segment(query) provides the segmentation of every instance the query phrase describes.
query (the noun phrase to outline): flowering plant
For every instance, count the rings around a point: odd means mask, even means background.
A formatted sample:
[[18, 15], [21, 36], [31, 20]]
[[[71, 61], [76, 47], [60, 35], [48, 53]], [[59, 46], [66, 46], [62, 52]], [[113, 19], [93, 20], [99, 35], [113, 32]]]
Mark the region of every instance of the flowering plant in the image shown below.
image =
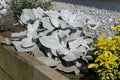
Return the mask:
[[98, 74], [99, 72], [100, 79], [103, 80], [116, 80], [120, 79], [120, 70], [119, 72], [120, 66], [120, 52], [119, 54], [120, 50], [120, 35], [119, 33], [120, 27], [119, 23], [118, 26], [117, 24], [114, 28], [113, 26], [113, 30], [117, 30], [118, 32], [118, 34], [114, 36], [110, 37], [104, 37], [106, 36], [99, 37], [97, 41], [93, 46], [95, 49], [94, 54], [95, 58], [94, 63], [92, 63], [87, 67], [90, 68], [95, 68], [97, 72]]

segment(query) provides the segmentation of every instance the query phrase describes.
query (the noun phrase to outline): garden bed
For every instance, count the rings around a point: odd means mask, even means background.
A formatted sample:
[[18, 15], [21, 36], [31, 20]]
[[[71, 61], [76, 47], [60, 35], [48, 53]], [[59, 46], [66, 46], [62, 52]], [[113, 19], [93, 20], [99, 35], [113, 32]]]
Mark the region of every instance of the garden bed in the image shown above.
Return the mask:
[[3, 80], [7, 80], [5, 79], [10, 80], [58, 80], [59, 77], [59, 80], [68, 80], [68, 79], [59, 73], [52, 69], [47, 66], [36, 59], [30, 55], [26, 53], [19, 53], [15, 51], [13, 47], [9, 46], [1, 45], [0, 43], [0, 75], [4, 75], [5, 76], [1, 79]]

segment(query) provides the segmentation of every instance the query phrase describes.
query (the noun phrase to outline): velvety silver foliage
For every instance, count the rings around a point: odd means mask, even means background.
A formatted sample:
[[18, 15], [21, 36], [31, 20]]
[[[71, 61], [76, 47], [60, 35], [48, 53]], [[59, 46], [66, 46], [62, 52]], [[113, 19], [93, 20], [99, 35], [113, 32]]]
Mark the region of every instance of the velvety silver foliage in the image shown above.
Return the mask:
[[[45, 53], [41, 53], [45, 56], [34, 56], [38, 59], [44, 63], [50, 66], [54, 66], [56, 70], [57, 69], [61, 70], [65, 72], [75, 72], [77, 75], [80, 71], [80, 68], [81, 70], [83, 64], [87, 64], [88, 60], [92, 60], [92, 57], [89, 52], [91, 50], [90, 45], [94, 42], [94, 38], [98, 37], [97, 36], [95, 30], [101, 26], [102, 24], [102, 22], [100, 21], [96, 21], [91, 17], [84, 14], [80, 12], [74, 12], [74, 13], [68, 10], [55, 11], [49, 10], [51, 11], [44, 11], [39, 7], [35, 9], [24, 9], [19, 21], [23, 24], [26, 24], [27, 26], [27, 30], [23, 32], [17, 33], [13, 33], [12, 36], [14, 38], [12, 41], [12, 42], [16, 47], [16, 49], [20, 52], [26, 51], [27, 52], [32, 52], [34, 53], [35, 45], [36, 46], [38, 51], [35, 54], [37, 53], [41, 55], [40, 49], [41, 50]], [[92, 30], [93, 32], [94, 33], [89, 32], [83, 28], [88, 28], [88, 30]], [[30, 22], [32, 21], [33, 23], [31, 24]], [[17, 38], [16, 40], [14, 39]]]

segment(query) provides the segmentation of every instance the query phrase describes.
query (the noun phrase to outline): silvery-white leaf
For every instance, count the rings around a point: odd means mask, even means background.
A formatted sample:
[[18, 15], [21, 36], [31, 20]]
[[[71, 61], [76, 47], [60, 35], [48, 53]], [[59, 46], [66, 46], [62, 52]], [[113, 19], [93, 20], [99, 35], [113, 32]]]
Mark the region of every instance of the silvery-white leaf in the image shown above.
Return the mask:
[[32, 41], [32, 38], [27, 37], [29, 38], [24, 38], [21, 42], [21, 46], [25, 48], [31, 47], [34, 46], [35, 43]]
[[31, 25], [33, 24], [28, 23], [27, 28], [27, 37], [33, 38], [31, 37], [35, 36], [36, 33], [33, 26]]
[[78, 67], [81, 67], [83, 65], [77, 61], [76, 60], [76, 64], [74, 64]]
[[112, 30], [113, 26], [114, 28], [115, 22], [115, 18], [110, 18], [108, 24]]
[[[12, 41], [12, 43], [15, 47], [18, 52], [24, 52], [24, 48], [21, 47], [21, 41]], [[27, 49], [29, 52], [28, 48]]]
[[37, 29], [38, 33], [41, 32], [45, 31], [47, 29], [41, 28], [39, 28]]
[[66, 29], [68, 30], [59, 30], [58, 35], [60, 38], [67, 37], [69, 35], [70, 31], [71, 30]]
[[35, 20], [35, 16], [32, 10], [33, 9], [24, 9], [22, 10], [24, 15], [25, 13], [31, 20]]
[[33, 50], [31, 49], [35, 46], [27, 48], [23, 48], [21, 45], [21, 41], [11, 41], [13, 45], [14, 45], [18, 52], [29, 52]]
[[91, 48], [88, 46], [88, 42], [84, 40], [83, 41], [81, 44], [83, 46], [87, 48], [87, 49]]
[[26, 23], [30, 20], [35, 20], [35, 17], [33, 11], [30, 9], [23, 9], [23, 12], [20, 17], [20, 22], [23, 22], [21, 23], [28, 24]]
[[[11, 38], [11, 41], [19, 41], [24, 38], [15, 37]], [[25, 38], [25, 37], [24, 37]]]
[[83, 46], [89, 49], [88, 42], [83, 39], [85, 38], [82, 37], [77, 38], [76, 40], [69, 42], [70, 49], [71, 48], [76, 48], [81, 45], [82, 46]]
[[24, 13], [22, 15], [21, 13], [20, 20], [18, 20], [22, 23], [27, 24], [27, 22], [30, 20], [29, 16]]
[[11, 43], [10, 39], [6, 38], [5, 39], [0, 41], [2, 43], [9, 45], [11, 45]]
[[31, 52], [35, 55], [33, 56], [37, 58], [40, 57], [45, 57], [45, 55], [39, 48], [36, 44], [32, 47], [32, 48]]
[[73, 23], [75, 20], [76, 16], [75, 12], [71, 17], [68, 18], [70, 18], [69, 21], [69, 22]]
[[87, 58], [85, 59], [89, 60], [93, 60], [93, 57], [89, 55], [85, 57]]
[[75, 54], [70, 53], [69, 54], [62, 58], [63, 59], [66, 61], [74, 61], [80, 57], [73, 55]]
[[81, 46], [77, 48], [80, 52], [87, 52], [87, 49], [83, 46]]
[[53, 30], [54, 28], [51, 24], [50, 20], [47, 16], [46, 18], [43, 18], [41, 22], [43, 23], [43, 27], [49, 30]]
[[64, 48], [65, 47], [67, 46], [67, 42], [66, 38], [63, 38], [61, 42], [61, 44]]
[[69, 21], [71, 16], [73, 16], [73, 13], [71, 12], [67, 9], [68, 10], [61, 10], [60, 14], [63, 20], [65, 21]]
[[49, 52], [46, 53], [47, 57], [52, 58], [52, 54]]
[[55, 18], [50, 17], [50, 20], [53, 26], [57, 28], [59, 27], [59, 24], [57, 19]]
[[59, 63], [55, 69], [60, 70], [66, 72], [66, 73], [75, 72], [76, 75], [79, 74], [80, 70], [75, 66], [65, 67], [64, 65], [60, 64]]
[[[67, 46], [67, 41], [68, 43], [67, 38], [69, 35], [70, 30], [68, 29], [66, 30], [63, 31], [63, 30], [60, 31], [59, 29], [58, 36], [59, 36], [61, 41], [60, 42], [62, 46], [66, 48]], [[60, 33], [59, 34], [59, 32], [60, 32]]]
[[18, 33], [12, 33], [11, 36], [14, 37], [23, 37], [27, 35], [27, 31], [25, 30], [26, 31], [22, 31]]
[[88, 37], [93, 37], [91, 38], [95, 37], [94, 33], [88, 32], [84, 32], [84, 35]]
[[45, 14], [48, 15], [48, 16], [56, 19], [57, 18], [61, 15], [60, 14], [59, 12], [50, 10], [51, 11], [46, 11]]
[[70, 25], [76, 28], [77, 27], [84, 27], [86, 25], [85, 22], [81, 21], [76, 21], [72, 22], [68, 22], [69, 24]]
[[57, 56], [57, 52], [56, 49], [51, 49], [51, 51], [52, 55]]
[[61, 28], [66, 29], [64, 28], [68, 28], [71, 27], [67, 24], [68, 23], [62, 20], [58, 20], [59, 23]]
[[34, 29], [34, 31], [38, 31], [37, 30], [39, 26], [39, 22], [40, 24], [39, 20], [35, 20], [35, 21], [32, 26]]
[[39, 7], [36, 9], [32, 9], [36, 19], [40, 18], [38, 19], [41, 20], [44, 12], [44, 10]]
[[54, 35], [40, 37], [39, 39], [42, 45], [43, 45], [48, 48], [55, 49], [60, 46], [61, 46], [59, 42], [59, 40], [57, 34], [52, 34]]
[[51, 32], [51, 30], [45, 30], [45, 31], [38, 33], [39, 38], [40, 37], [48, 35], [47, 34]]
[[84, 40], [89, 44], [93, 42], [93, 39], [91, 38], [86, 39]]
[[78, 30], [74, 33], [70, 34], [67, 38], [68, 41], [72, 41], [78, 38], [79, 36], [80, 38], [80, 33], [81, 35], [82, 31]]
[[60, 55], [65, 55], [69, 54], [69, 50], [66, 48], [62, 46], [60, 46], [56, 48], [57, 53]]
[[82, 38], [84, 37], [80, 37], [76, 38], [76, 40], [72, 41], [71, 41], [68, 43], [70, 48], [76, 48], [83, 44], [84, 39]]
[[27, 37], [30, 37], [35, 39], [38, 38], [37, 31], [37, 30], [39, 26], [39, 21], [37, 20], [32, 24], [28, 23], [27, 28], [28, 29], [27, 32]]
[[85, 15], [85, 14], [81, 12], [77, 12], [76, 15], [76, 16], [75, 20], [78, 21], [82, 21], [80, 20], [85, 21], [87, 20], [87, 15]]
[[81, 52], [80, 51], [76, 49], [72, 49], [72, 50], [68, 52], [70, 53], [65, 56], [61, 58], [64, 59], [66, 61], [73, 61], [79, 58], [80, 58], [80, 54]]
[[67, 43], [67, 37], [69, 36], [70, 30], [68, 29], [66, 30], [59, 30], [58, 33], [57, 33], [60, 39], [60, 43], [64, 46], [62, 47], [66, 47]]
[[59, 63], [51, 58], [45, 57], [40, 60], [40, 61], [49, 66], [53, 67], [57, 65]]

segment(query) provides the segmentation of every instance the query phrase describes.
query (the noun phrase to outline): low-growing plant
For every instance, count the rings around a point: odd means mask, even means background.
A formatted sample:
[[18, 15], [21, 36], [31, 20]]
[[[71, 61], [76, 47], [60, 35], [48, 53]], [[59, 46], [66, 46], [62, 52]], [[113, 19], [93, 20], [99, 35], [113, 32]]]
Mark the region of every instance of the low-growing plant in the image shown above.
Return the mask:
[[[86, 31], [84, 31], [83, 27], [88, 27], [88, 25], [90, 29], [96, 27], [96, 22], [93, 18], [86, 15], [80, 12], [76, 12], [74, 13], [68, 10], [55, 11], [49, 10], [51, 11], [45, 11], [39, 7], [38, 8], [30, 9], [24, 9], [19, 21], [23, 24], [27, 25], [27, 30], [23, 31], [24, 32], [16, 33], [12, 34], [12, 37], [16, 39], [11, 41], [14, 46], [16, 47], [17, 51], [22, 52], [26, 51], [27, 52], [32, 52], [34, 55], [36, 57], [41, 61], [49, 66], [54, 67], [54, 68], [68, 73], [71, 72], [75, 72], [75, 74], [78, 74], [82, 68], [87, 69], [87, 64], [89, 59], [90, 61], [92, 58], [90, 54], [87, 52], [91, 50], [90, 45], [92, 42], [93, 44], [93, 35], [85, 35]], [[44, 53], [43, 55], [47, 55], [45, 56], [41, 56], [38, 57], [38, 54], [41, 55], [41, 53], [40, 52], [41, 49]], [[94, 25], [92, 28], [91, 25]]]
[[15, 23], [15, 21], [12, 15], [12, 12], [11, 11], [7, 11], [9, 12], [5, 12], [7, 13], [5, 14], [1, 17], [0, 18], [0, 30], [1, 32], [13, 30], [12, 29]]
[[21, 14], [23, 9], [27, 8], [32, 9], [33, 8], [40, 7], [46, 10], [49, 9], [51, 4], [51, 0], [11, 0], [11, 10], [13, 11], [14, 15], [17, 19], [19, 18]]
[[[12, 36], [13, 38], [11, 42], [16, 48], [17, 51], [20, 52], [32, 52], [37, 59], [38, 59], [49, 66], [54, 67], [55, 69], [63, 71], [69, 73], [69, 72], [73, 72], [76, 74], [78, 74], [83, 68], [87, 73], [87, 69], [88, 61], [92, 59], [93, 59], [89, 52], [89, 51], [93, 50], [90, 47], [90, 45], [94, 42], [94, 38], [96, 38], [96, 34], [95, 34], [94, 30], [100, 26], [102, 21], [95, 21], [93, 18], [78, 11], [74, 13], [68, 10], [54, 11], [51, 10], [47, 11], [44, 10], [39, 7], [31, 9], [23, 9], [22, 13], [20, 17], [19, 22], [26, 26], [27, 30], [24, 31], [19, 33], [13, 33]], [[93, 33], [88, 31], [87, 30], [89, 29], [93, 31]], [[45, 53], [40, 53], [42, 52], [39, 50], [41, 50]], [[83, 28], [87, 28], [88, 29], [86, 30]]]
[[116, 25], [113, 29], [113, 30], [117, 30], [118, 32], [118, 34], [114, 36], [110, 37], [107, 37], [103, 36], [99, 37], [97, 41], [93, 46], [95, 49], [93, 52], [94, 52], [95, 59], [93, 64], [92, 62], [88, 67], [89, 68], [95, 68], [96, 71], [100, 77], [101, 80], [119, 80], [120, 78], [120, 35], [119, 33], [120, 29], [120, 25]]
[[10, 0], [0, 0], [0, 17], [1, 17], [6, 14], [7, 10], [8, 9], [10, 4]]

